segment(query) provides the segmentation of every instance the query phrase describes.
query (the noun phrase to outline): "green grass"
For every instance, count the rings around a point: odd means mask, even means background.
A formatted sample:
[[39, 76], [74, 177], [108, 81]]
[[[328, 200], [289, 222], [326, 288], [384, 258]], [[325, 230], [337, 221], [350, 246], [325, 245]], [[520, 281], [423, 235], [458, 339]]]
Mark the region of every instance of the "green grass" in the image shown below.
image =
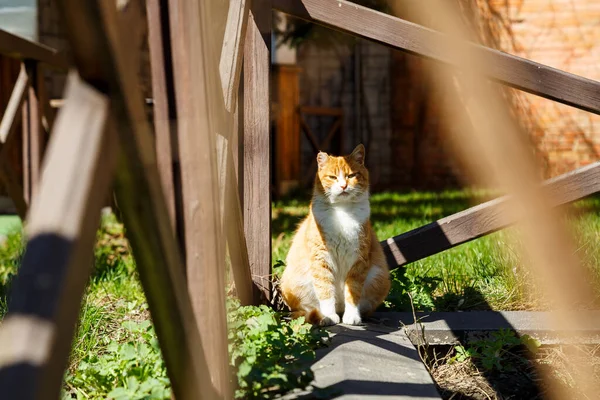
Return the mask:
[[[63, 399], [167, 399], [170, 395], [170, 385], [151, 321], [146, 301], [122, 226], [112, 215], [103, 218], [95, 249], [95, 269], [87, 288], [74, 341], [68, 370], [65, 375]], [[524, 289], [529, 279], [515, 254], [514, 236], [509, 229], [474, 241], [393, 271], [393, 288], [383, 308], [409, 310], [412, 301], [420, 310], [527, 309], [544, 307], [532, 300]], [[287, 322], [280, 314], [264, 308], [230, 306], [229, 313], [230, 363], [238, 373], [239, 398], [269, 398], [292, 387], [305, 385], [310, 379], [310, 372], [302, 363], [314, 357], [314, 347], [321, 343], [321, 334], [300, 322]], [[489, 193], [473, 191], [447, 191], [440, 193], [380, 193], [372, 196], [372, 220], [379, 239], [396, 235], [466, 208], [489, 198]], [[577, 253], [593, 273], [594, 283], [600, 288], [600, 197], [586, 199], [575, 204], [569, 221], [578, 239]], [[4, 315], [11, 280], [17, 271], [22, 256], [23, 246], [18, 218], [0, 216], [0, 235], [6, 236], [0, 247], [0, 316]], [[309, 199], [305, 197], [279, 201], [273, 204], [273, 261], [279, 265], [286, 255], [295, 227], [308, 211]]]
[[[504, 310], [539, 309], [545, 306], [534, 300], [533, 292], [524, 290], [531, 284], [527, 271], [520, 262], [516, 252], [518, 239], [511, 228], [478, 239], [396, 270], [392, 274], [393, 282], [392, 289], [383, 309], [410, 310], [410, 294], [417, 309], [432, 310], [500, 309]], [[457, 190], [441, 192], [379, 193], [371, 197], [372, 220], [375, 231], [380, 240], [397, 235], [478, 204], [491, 198], [491, 193], [481, 191]], [[600, 276], [600, 247], [598, 239], [600, 228], [600, 197], [591, 197], [578, 202], [572, 206], [568, 223], [576, 233], [578, 244], [578, 253], [597, 281]], [[274, 263], [281, 265], [289, 248], [295, 227], [308, 212], [309, 198], [276, 201], [273, 208], [273, 227], [272, 238]]]

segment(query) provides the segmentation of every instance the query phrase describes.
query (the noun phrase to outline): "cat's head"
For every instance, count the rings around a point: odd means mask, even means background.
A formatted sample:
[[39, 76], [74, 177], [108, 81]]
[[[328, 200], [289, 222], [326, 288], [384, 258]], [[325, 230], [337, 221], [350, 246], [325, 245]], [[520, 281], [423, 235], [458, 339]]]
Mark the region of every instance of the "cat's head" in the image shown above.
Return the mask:
[[357, 201], [368, 195], [369, 181], [369, 174], [367, 169], [364, 164], [365, 156], [365, 147], [360, 143], [349, 156], [333, 156], [323, 152], [319, 152], [317, 156], [318, 170], [315, 182], [314, 196], [322, 197], [331, 203], [337, 203]]

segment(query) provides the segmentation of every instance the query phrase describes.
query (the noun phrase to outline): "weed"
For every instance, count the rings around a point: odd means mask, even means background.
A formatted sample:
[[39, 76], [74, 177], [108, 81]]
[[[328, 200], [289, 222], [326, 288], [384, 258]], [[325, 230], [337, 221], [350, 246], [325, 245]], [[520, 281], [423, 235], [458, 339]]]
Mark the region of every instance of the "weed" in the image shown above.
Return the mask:
[[236, 299], [228, 299], [228, 330], [230, 362], [237, 370], [237, 383], [238, 389], [235, 394], [235, 398], [267, 399], [295, 388], [304, 388], [314, 379], [308, 363], [315, 358], [315, 348], [322, 345], [328, 334], [305, 323], [303, 317], [289, 322], [282, 320], [281, 315], [266, 306], [254, 307], [241, 307]]
[[490, 334], [489, 338], [471, 343], [467, 348], [461, 345], [455, 347], [455, 355], [449, 361], [450, 363], [457, 362], [463, 362], [470, 360], [480, 365], [487, 371], [512, 371], [515, 367], [515, 362], [522, 363], [528, 363], [528, 360], [521, 355], [517, 354], [514, 350], [522, 346], [526, 346], [532, 353], [536, 352], [540, 345], [538, 340], [528, 335], [524, 335], [519, 338], [511, 329], [501, 329]]

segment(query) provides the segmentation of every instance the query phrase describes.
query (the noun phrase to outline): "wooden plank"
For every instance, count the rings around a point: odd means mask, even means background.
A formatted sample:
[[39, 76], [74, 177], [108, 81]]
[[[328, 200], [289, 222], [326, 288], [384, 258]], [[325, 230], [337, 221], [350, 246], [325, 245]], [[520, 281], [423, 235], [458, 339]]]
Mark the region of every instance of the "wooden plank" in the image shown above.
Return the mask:
[[170, 223], [158, 172], [154, 142], [144, 109], [144, 105], [132, 54], [117, 22], [115, 3], [99, 0], [82, 2], [78, 0], [57, 0], [58, 6], [73, 53], [74, 61], [83, 77], [109, 93], [111, 100], [111, 113], [119, 132], [121, 151], [115, 189], [119, 205], [147, 299], [174, 393], [177, 399], [199, 399], [214, 398], [214, 391], [208, 371], [183, 273], [183, 269], [177, 245]]
[[176, 229], [175, 198], [173, 167], [173, 154], [172, 143], [174, 139], [172, 130], [175, 126], [170, 123], [176, 118], [172, 78], [171, 53], [170, 49], [168, 19], [168, 5], [166, 0], [146, 0], [146, 9], [148, 24], [148, 35], [152, 81], [153, 109], [155, 138], [158, 166], [163, 190], [173, 231]]
[[23, 196], [23, 189], [17, 176], [9, 161], [9, 152], [14, 140], [10, 140], [15, 134], [15, 129], [18, 119], [17, 117], [25, 99], [28, 89], [28, 76], [25, 69], [23, 65], [15, 84], [0, 124], [0, 141], [1, 145], [0, 156], [0, 179], [2, 179], [20, 217], [24, 221], [27, 211], [27, 204]]
[[[395, 268], [413, 262], [502, 229], [516, 222], [515, 216], [507, 211], [511, 209], [510, 198], [505, 196], [481, 204], [381, 242], [390, 268]], [[575, 201], [584, 197], [600, 191], [600, 162], [598, 162], [546, 181], [543, 186], [550, 199], [553, 206], [557, 206]]]
[[185, 227], [186, 269], [189, 291], [202, 339], [202, 345], [209, 361], [211, 378], [219, 395], [230, 398], [229, 385], [230, 376], [227, 358], [227, 340], [225, 310], [225, 242], [222, 234], [216, 150], [216, 132], [223, 132], [224, 112], [221, 86], [219, 77], [218, 52], [221, 47], [221, 38], [217, 38], [211, 24], [217, 2], [190, 2], [186, 0], [172, 0], [170, 4], [175, 86], [176, 92], [179, 153]]
[[46, 100], [39, 97], [42, 92], [40, 88], [43, 84], [43, 78], [40, 74], [37, 62], [33, 61], [26, 61], [25, 66], [29, 80], [29, 85], [27, 98], [28, 134], [28, 140], [25, 142], [28, 148], [24, 148], [24, 154], [29, 158], [23, 161], [29, 166], [28, 187], [28, 193], [31, 200], [37, 193], [39, 186], [43, 153], [45, 145], [45, 135], [42, 120], [42, 116], [44, 112], [42, 104]]
[[229, 0], [229, 8], [222, 49], [221, 51], [219, 69], [226, 109], [231, 112], [235, 109], [242, 66], [244, 43], [246, 32], [251, 0]]
[[300, 146], [300, 126], [298, 110], [300, 99], [299, 76], [300, 68], [295, 66], [279, 65], [277, 68], [277, 101], [279, 105], [279, 111], [277, 114], [276, 126], [275, 155], [276, 161], [275, 176], [277, 183], [277, 191], [278, 195], [282, 195], [298, 185], [301, 178], [300, 173], [300, 157], [301, 153]]
[[[273, 8], [296, 17], [304, 19], [410, 53], [457, 66], [462, 63], [456, 59], [457, 53], [449, 43], [453, 39], [438, 32], [410, 22], [343, 0], [328, 1], [316, 0], [273, 0]], [[485, 72], [488, 77], [503, 84], [555, 101], [600, 115], [600, 83], [592, 80], [519, 57], [474, 44], [463, 43], [463, 46], [468, 46], [477, 51], [489, 62], [490, 70]]]
[[244, 51], [244, 132], [243, 136], [244, 214], [245, 235], [247, 239], [248, 253], [253, 280], [265, 297], [270, 299], [271, 249], [271, 203], [270, 180], [271, 169], [270, 134], [270, 81], [269, 77], [270, 63], [271, 21], [270, 0], [253, 1], [249, 18]]
[[46, 63], [50, 66], [62, 69], [67, 69], [70, 64], [66, 57], [61, 53], [54, 49], [39, 43], [34, 42], [0, 29], [0, 54], [10, 57], [22, 60], [34, 60]]
[[232, 272], [237, 295], [242, 305], [249, 305], [253, 304], [253, 287], [246, 242], [244, 234], [243, 218], [238, 193], [238, 187], [234, 164], [232, 147], [228, 139], [218, 134], [217, 139], [217, 150], [219, 170], [219, 182], [221, 197], [221, 204], [222, 226], [224, 227]]
[[109, 106], [107, 97], [79, 80], [75, 73], [70, 73], [66, 90], [67, 101], [58, 118], [44, 171], [39, 194], [33, 199], [30, 216], [26, 228], [28, 243], [19, 273], [13, 285], [13, 294], [9, 306], [9, 312], [0, 325], [0, 389], [6, 398], [23, 399], [50, 399], [59, 397], [83, 293], [93, 265], [93, 249], [102, 203], [110, 188], [116, 163], [115, 150], [116, 132], [105, 129]]

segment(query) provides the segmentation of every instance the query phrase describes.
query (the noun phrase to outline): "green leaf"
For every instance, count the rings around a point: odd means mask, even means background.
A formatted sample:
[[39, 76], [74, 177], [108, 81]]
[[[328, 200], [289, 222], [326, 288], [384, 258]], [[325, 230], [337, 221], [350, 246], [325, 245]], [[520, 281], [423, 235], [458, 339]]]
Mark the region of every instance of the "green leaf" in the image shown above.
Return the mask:
[[537, 339], [532, 337], [526, 334], [521, 336], [520, 340], [529, 350], [531, 352], [534, 354], [538, 352], [540, 345], [541, 347], [541, 342]]
[[140, 328], [139, 324], [133, 321], [129, 320], [122, 322], [122, 327], [131, 332], [137, 332], [141, 329]]
[[109, 399], [120, 400], [125, 400], [129, 399], [130, 395], [130, 394], [126, 389], [122, 387], [118, 387], [109, 392], [107, 396], [108, 396]]
[[127, 389], [132, 392], [136, 392], [138, 389], [140, 385], [138, 379], [134, 376], [129, 376], [127, 379]]
[[125, 344], [123, 345], [122, 345], [119, 352], [121, 356], [122, 356], [124, 360], [131, 360], [136, 358], [137, 354], [134, 346], [130, 344]]

